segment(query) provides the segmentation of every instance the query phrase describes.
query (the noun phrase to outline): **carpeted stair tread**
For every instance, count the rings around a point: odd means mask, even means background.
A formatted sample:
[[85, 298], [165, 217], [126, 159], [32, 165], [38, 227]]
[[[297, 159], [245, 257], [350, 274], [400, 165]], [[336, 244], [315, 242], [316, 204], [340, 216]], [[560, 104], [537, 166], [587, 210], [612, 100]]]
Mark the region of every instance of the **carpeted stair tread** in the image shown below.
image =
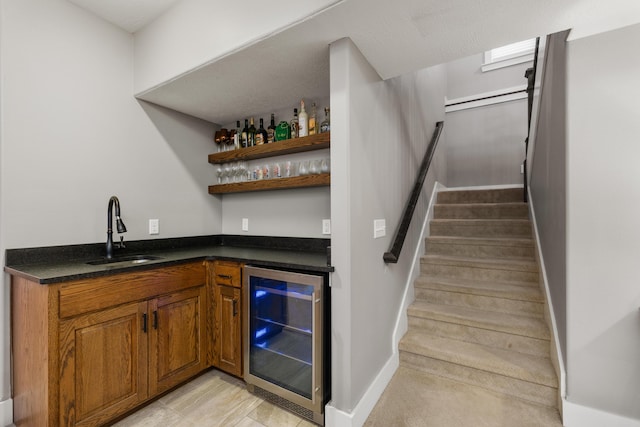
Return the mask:
[[502, 203], [519, 202], [523, 201], [523, 188], [506, 188], [504, 189], [470, 190], [453, 190], [439, 191], [437, 199], [437, 203]]
[[434, 205], [434, 218], [442, 219], [446, 218], [453, 219], [476, 218], [492, 219], [501, 218], [528, 218], [528, 208], [526, 203], [522, 202], [514, 202], [510, 203], [467, 203], [445, 204], [438, 204]]
[[522, 258], [535, 259], [535, 254], [533, 242], [532, 238], [518, 237], [475, 237], [453, 236], [431, 236], [425, 239], [426, 251], [429, 254], [436, 254], [452, 256], [483, 258]]
[[400, 366], [365, 423], [364, 427], [386, 427], [390, 426], [421, 427], [427, 426], [440, 427], [458, 427], [462, 426], [485, 427], [562, 427], [562, 422], [556, 409], [529, 403], [504, 394], [490, 391], [483, 388], [445, 378], [406, 367]]
[[438, 278], [425, 275], [420, 275], [416, 280], [414, 284], [416, 289], [420, 288], [465, 293], [476, 295], [489, 296], [521, 301], [544, 302], [544, 298], [538, 286], [529, 282], [513, 283], [515, 282], [482, 281], [467, 279], [458, 279]]
[[465, 257], [454, 256], [434, 254], [428, 254], [421, 257], [422, 264], [436, 264], [449, 266], [473, 268], [493, 269], [517, 271], [538, 272], [537, 264], [534, 259], [524, 258], [513, 258], [505, 259], [487, 258]]
[[549, 359], [472, 343], [433, 336], [413, 330], [409, 330], [402, 339], [399, 346], [400, 351], [404, 351], [461, 365], [484, 371], [549, 387], [557, 387], [557, 378]]
[[408, 316], [414, 316], [420, 318], [425, 318], [503, 332], [540, 339], [550, 339], [550, 334], [545, 322], [540, 316], [524, 315], [488, 311], [475, 308], [431, 303], [420, 300], [415, 300], [408, 308], [407, 312]]

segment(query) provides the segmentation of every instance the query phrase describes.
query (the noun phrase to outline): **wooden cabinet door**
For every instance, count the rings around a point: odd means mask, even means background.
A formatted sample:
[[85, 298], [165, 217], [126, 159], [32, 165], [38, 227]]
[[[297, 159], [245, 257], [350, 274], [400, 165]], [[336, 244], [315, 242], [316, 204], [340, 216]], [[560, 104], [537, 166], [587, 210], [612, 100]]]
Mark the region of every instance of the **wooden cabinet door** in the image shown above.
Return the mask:
[[206, 341], [205, 337], [206, 325], [206, 290], [203, 286], [163, 296], [150, 301], [150, 338], [149, 383], [151, 395], [156, 395], [190, 378], [206, 368]]
[[242, 315], [241, 304], [241, 289], [235, 287], [215, 285], [214, 288], [214, 312], [215, 316], [214, 337], [214, 365], [220, 369], [233, 375], [240, 377], [242, 376], [242, 347], [241, 324]]
[[148, 397], [147, 371], [148, 363], [148, 337], [143, 328], [143, 319], [147, 309], [147, 302], [129, 304], [76, 317], [60, 323], [60, 426], [98, 426], [136, 406]]

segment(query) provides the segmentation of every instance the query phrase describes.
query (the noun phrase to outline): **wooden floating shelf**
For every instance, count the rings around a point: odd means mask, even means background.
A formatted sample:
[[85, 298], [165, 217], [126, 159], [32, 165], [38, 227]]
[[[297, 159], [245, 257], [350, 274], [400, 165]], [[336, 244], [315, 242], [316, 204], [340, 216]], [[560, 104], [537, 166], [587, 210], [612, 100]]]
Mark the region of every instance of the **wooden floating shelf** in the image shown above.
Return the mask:
[[285, 178], [279, 178], [259, 180], [236, 183], [223, 184], [217, 185], [212, 185], [208, 187], [209, 194], [223, 194], [243, 192], [264, 191], [283, 189], [311, 187], [326, 186], [330, 186], [330, 173], [318, 174], [300, 176]]
[[250, 160], [289, 154], [317, 150], [330, 147], [330, 132], [310, 136], [292, 139], [229, 151], [210, 154], [208, 157], [208, 162], [214, 164], [219, 164], [243, 160]]

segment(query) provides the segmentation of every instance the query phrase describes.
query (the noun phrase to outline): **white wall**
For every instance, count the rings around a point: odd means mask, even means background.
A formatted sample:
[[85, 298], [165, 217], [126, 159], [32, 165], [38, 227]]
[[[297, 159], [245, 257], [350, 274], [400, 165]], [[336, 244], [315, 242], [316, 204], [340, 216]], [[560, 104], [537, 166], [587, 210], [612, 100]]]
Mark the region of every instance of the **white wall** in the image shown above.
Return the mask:
[[[1, 82], [0, 179], [2, 202], [0, 206], [0, 255], [8, 248], [99, 242], [106, 240], [106, 213], [109, 196], [116, 195], [120, 198], [123, 218], [128, 228], [124, 240], [147, 239], [147, 223], [148, 218], [160, 218], [160, 238], [191, 235], [216, 234], [221, 231], [221, 201], [207, 194], [207, 185], [214, 180], [214, 170], [205, 160], [212, 148], [211, 137], [213, 126], [209, 123], [156, 107], [138, 103], [133, 96], [133, 39], [130, 35], [64, 0], [2, 0], [2, 15], [0, 73]], [[8, 338], [8, 278], [4, 275], [2, 296], [3, 350], [0, 354], [2, 370], [2, 399], [10, 398]]]
[[[350, 39], [343, 39], [331, 44], [332, 171], [331, 214], [333, 224], [332, 256], [335, 272], [332, 276], [332, 407], [350, 415], [393, 352], [392, 336], [421, 228], [435, 180], [445, 181], [445, 165], [443, 157], [433, 162], [413, 219], [399, 263], [386, 265], [381, 257], [388, 249], [437, 121], [444, 118], [444, 91], [447, 77], [443, 66], [426, 69], [383, 82]], [[387, 236], [373, 240], [373, 219], [386, 219]]]
[[135, 93], [142, 92], [213, 60], [223, 57], [282, 30], [339, 2], [338, 0], [308, 0], [303, 2], [294, 0], [286, 0], [275, 3], [244, 0], [236, 1], [182, 0], [157, 19], [135, 34]]
[[[447, 112], [445, 131], [447, 139], [447, 181], [449, 187], [512, 184], [522, 184], [523, 176], [520, 172], [520, 166], [524, 159], [524, 142], [527, 135], [527, 98], [455, 111]], [[532, 66], [532, 62], [528, 62], [485, 72], [481, 70], [485, 54], [479, 53], [446, 64], [447, 74], [447, 100], [469, 97], [481, 98], [492, 92], [520, 86], [526, 86], [527, 81], [524, 77], [525, 70]]]
[[640, 249], [640, 177], [638, 170], [640, 123], [640, 87], [637, 82], [640, 71], [640, 59], [633, 47], [640, 45], [640, 24], [610, 32], [568, 42], [567, 94], [568, 105], [567, 244], [567, 399], [572, 403], [591, 407], [640, 420], [640, 294], [638, 264]]

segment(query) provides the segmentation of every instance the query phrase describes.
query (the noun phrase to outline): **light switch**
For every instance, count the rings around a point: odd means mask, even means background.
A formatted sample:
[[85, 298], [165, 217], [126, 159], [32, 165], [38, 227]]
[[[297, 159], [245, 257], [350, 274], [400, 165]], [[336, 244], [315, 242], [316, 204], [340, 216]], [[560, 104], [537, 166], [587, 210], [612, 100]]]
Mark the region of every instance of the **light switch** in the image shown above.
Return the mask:
[[385, 219], [378, 219], [374, 220], [374, 238], [378, 238], [382, 237], [386, 235], [386, 223]]
[[331, 234], [331, 223], [330, 219], [323, 219], [322, 222], [322, 233], [323, 235], [327, 235]]
[[159, 233], [159, 219], [149, 219], [149, 234], [152, 235], [158, 235]]
[[249, 231], [248, 218], [242, 218], [242, 231], [248, 232]]

